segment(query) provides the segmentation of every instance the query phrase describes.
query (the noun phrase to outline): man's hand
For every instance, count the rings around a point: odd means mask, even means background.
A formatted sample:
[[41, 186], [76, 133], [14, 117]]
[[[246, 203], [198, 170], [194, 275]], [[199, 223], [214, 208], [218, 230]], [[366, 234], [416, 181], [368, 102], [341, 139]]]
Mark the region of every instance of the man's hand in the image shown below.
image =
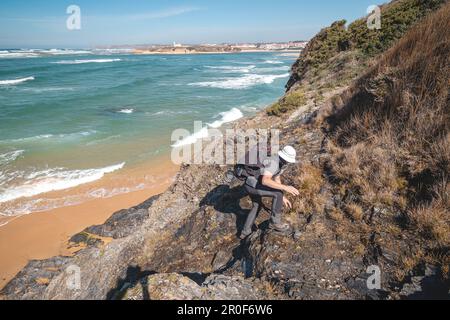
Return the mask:
[[283, 189], [287, 192], [294, 196], [298, 196], [300, 195], [299, 191], [295, 188], [291, 186], [287, 186]]
[[265, 186], [275, 189], [288, 192], [290, 194], [294, 196], [299, 196], [299, 191], [295, 188], [291, 186], [287, 186], [280, 183], [274, 180], [272, 175], [269, 173], [262, 176], [262, 184]]
[[290, 209], [292, 209], [292, 205], [290, 201], [285, 197], [283, 197], [283, 201], [284, 205]]

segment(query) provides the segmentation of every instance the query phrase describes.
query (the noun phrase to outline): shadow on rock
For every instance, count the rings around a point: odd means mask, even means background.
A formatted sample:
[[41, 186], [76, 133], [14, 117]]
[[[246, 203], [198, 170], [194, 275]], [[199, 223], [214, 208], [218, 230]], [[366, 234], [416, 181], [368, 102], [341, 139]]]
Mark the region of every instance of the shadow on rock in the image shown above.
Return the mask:
[[145, 271], [141, 270], [141, 267], [137, 266], [129, 266], [127, 270], [126, 275], [124, 278], [118, 280], [116, 287], [110, 290], [107, 295], [106, 300], [121, 300], [127, 289], [134, 285], [139, 283], [142, 287], [143, 299], [146, 300], [151, 300], [148, 291], [148, 286], [141, 281], [144, 280], [149, 276], [157, 273], [153, 271]]
[[[231, 188], [227, 185], [222, 185], [217, 187], [212, 190], [204, 197], [200, 203], [200, 207], [207, 206], [212, 206], [216, 211], [227, 214], [234, 214], [236, 217], [236, 225], [237, 235], [239, 235], [242, 230], [246, 220], [247, 216], [251, 209], [241, 208], [241, 202], [248, 194], [243, 186], [238, 186]], [[265, 209], [264, 205], [261, 206]]]

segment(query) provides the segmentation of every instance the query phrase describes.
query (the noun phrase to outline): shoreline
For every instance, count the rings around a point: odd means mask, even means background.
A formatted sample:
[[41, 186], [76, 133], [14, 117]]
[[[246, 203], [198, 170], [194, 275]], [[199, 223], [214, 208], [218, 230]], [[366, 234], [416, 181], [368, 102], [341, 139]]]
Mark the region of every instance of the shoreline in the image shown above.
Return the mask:
[[[0, 219], [0, 225], [6, 221], [4, 225], [0, 227], [0, 290], [19, 272], [23, 269], [30, 260], [39, 260], [61, 255], [67, 257], [76, 253], [68, 249], [68, 240], [74, 235], [93, 225], [102, 224], [117, 211], [135, 206], [155, 195], [163, 193], [171, 184], [173, 179], [180, 169], [169, 161], [154, 161], [139, 170], [136, 174], [142, 172], [153, 176], [155, 181], [153, 185], [142, 189], [105, 198], [97, 198], [78, 204], [13, 217]], [[100, 185], [105, 186], [105, 181], [99, 180], [81, 187], [89, 187]]]
[[[81, 203], [58, 208], [10, 217], [0, 216], [0, 291], [32, 260], [43, 260], [58, 256], [73, 256], [79, 251], [69, 247], [68, 240], [88, 227], [102, 224], [119, 210], [131, 208], [144, 202], [155, 195], [163, 194], [172, 184], [176, 176], [180, 171], [180, 166], [174, 164], [167, 155], [152, 160], [143, 166], [129, 170], [127, 176], [137, 177], [141, 172], [141, 177], [145, 179], [149, 176], [155, 187], [130, 192], [104, 198], [97, 198]], [[107, 186], [126, 186], [121, 182], [117, 185], [117, 176], [121, 176], [119, 171], [94, 182], [64, 190], [46, 193], [59, 196], [72, 193], [77, 189], [89, 189]], [[264, 114], [264, 107], [251, 116], [242, 118], [227, 125], [234, 127], [241, 124], [246, 124], [250, 120], [255, 119]], [[160, 174], [167, 171], [165, 175]]]
[[[172, 184], [173, 178], [179, 171], [179, 167], [174, 165], [170, 160], [163, 157], [155, 159], [146, 164], [146, 174], [155, 178], [154, 187], [126, 193], [107, 198], [92, 199], [82, 203], [13, 217], [0, 216], [0, 290], [24, 268], [30, 260], [43, 260], [58, 256], [72, 256], [75, 252], [68, 249], [68, 240], [74, 235], [91, 226], [102, 224], [116, 212], [122, 209], [127, 209], [140, 204], [151, 197], [164, 192]], [[93, 186], [123, 187], [127, 186], [123, 179], [117, 179], [121, 174], [128, 179], [128, 174], [124, 174], [121, 169], [117, 174], [114, 172], [97, 181], [65, 190], [46, 193], [53, 196], [70, 195], [76, 189], [87, 189]], [[182, 55], [240, 53], [269, 52], [300, 54], [297, 50], [270, 51], [266, 50], [250, 50], [241, 52], [218, 52], [166, 53], [156, 52], [148, 54], [155, 55], [175, 54]], [[242, 118], [229, 124], [233, 126], [264, 112], [265, 107], [251, 116]], [[135, 177], [144, 170], [140, 168], [132, 171], [131, 177]], [[166, 171], [170, 173], [163, 176]]]
[[[172, 163], [169, 156], [165, 155], [151, 160], [136, 168], [126, 168], [106, 175], [100, 180], [65, 190], [49, 192], [32, 197], [29, 199], [37, 199], [43, 196], [48, 198], [63, 199], [74, 194], [86, 194], [88, 189], [112, 189], [138, 185], [145, 181], [145, 188], [104, 198], [85, 199], [82, 203], [74, 203], [66, 206], [14, 216], [0, 216], [0, 290], [23, 269], [30, 260], [44, 260], [58, 255], [69, 256], [74, 254], [73, 250], [69, 250], [67, 244], [68, 239], [88, 227], [102, 224], [117, 211], [138, 205], [153, 196], [164, 192], [172, 183], [180, 168]], [[288, 51], [249, 50], [235, 53], [273, 52], [298, 54], [298, 50]], [[229, 52], [189, 53], [187, 54], [225, 54]], [[234, 125], [249, 117], [245, 117], [229, 124]], [[166, 53], [156, 52], [150, 54], [163, 55]], [[251, 116], [252, 117], [263, 111], [265, 107]], [[153, 183], [154, 187], [148, 187]]]
[[[171, 185], [176, 182], [175, 178], [181, 171], [181, 167], [172, 163], [170, 159], [162, 160], [153, 162], [154, 172], [160, 173], [164, 168], [170, 169], [171, 181], [153, 188], [119, 195], [114, 197], [97, 199], [78, 205], [54, 209], [47, 212], [37, 212], [32, 214], [21, 216], [4, 227], [0, 227], [0, 291], [23, 270], [30, 260], [44, 260], [59, 256], [74, 257], [84, 246], [69, 246], [68, 239], [89, 227], [102, 224], [119, 210], [128, 209], [141, 204], [155, 195], [164, 196]], [[251, 116], [242, 118], [228, 124], [232, 127], [241, 125], [248, 126], [248, 121], [255, 121], [265, 114], [265, 107]], [[110, 238], [101, 238], [108, 244], [116, 240]], [[5, 238], [10, 242], [7, 248]], [[16, 259], [14, 262], [11, 258]]]

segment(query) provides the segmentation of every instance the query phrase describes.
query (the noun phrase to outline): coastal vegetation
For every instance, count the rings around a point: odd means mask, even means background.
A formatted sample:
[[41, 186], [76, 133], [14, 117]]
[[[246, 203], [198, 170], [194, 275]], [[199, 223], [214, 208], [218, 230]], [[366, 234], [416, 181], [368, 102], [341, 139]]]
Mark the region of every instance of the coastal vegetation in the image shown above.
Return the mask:
[[390, 47], [395, 41], [401, 38], [410, 27], [441, 5], [446, 1], [444, 0], [396, 0], [387, 5], [383, 6], [381, 11], [382, 17], [381, 30], [371, 29], [370, 31], [367, 27], [367, 23], [366, 19], [360, 19], [349, 25], [346, 38], [350, 42], [350, 46], [359, 50], [368, 56], [372, 56], [384, 51]]
[[281, 99], [269, 108], [267, 112], [270, 115], [277, 116], [304, 104], [306, 101], [305, 95], [302, 91], [298, 90], [300, 91], [294, 91], [287, 94]]
[[[347, 20], [342, 20], [335, 22], [329, 27], [322, 29], [308, 44], [298, 60], [292, 67], [292, 76], [287, 85], [288, 90], [300, 88], [309, 95], [313, 94], [318, 88], [325, 88], [330, 89], [345, 86], [362, 74], [373, 63], [376, 56], [387, 49], [404, 35], [406, 31], [428, 14], [443, 4], [446, 0], [395, 0], [381, 7], [381, 29], [368, 29], [367, 24], [367, 17], [354, 21], [347, 26]], [[267, 110], [269, 115], [278, 116], [291, 110], [296, 106], [281, 108], [277, 103]]]
[[[327, 137], [323, 142], [323, 162], [319, 167], [327, 181], [324, 185], [340, 200], [337, 206], [328, 212], [329, 217], [340, 222], [334, 231], [353, 244], [356, 252], [360, 247], [369, 245], [375, 235], [375, 247], [392, 237], [398, 243], [401, 239], [414, 249], [402, 251], [393, 282], [402, 282], [414, 272], [428, 264], [438, 266], [442, 279], [449, 279], [450, 213], [449, 182], [450, 160], [450, 128], [448, 87], [450, 42], [446, 31], [450, 28], [450, 7], [448, 3], [435, 13], [422, 20], [417, 20], [443, 1], [396, 1], [384, 7], [385, 14], [384, 27], [377, 35], [374, 30], [368, 39], [362, 40], [364, 36], [360, 30], [363, 19], [349, 26], [350, 44], [362, 53], [361, 57], [372, 57], [371, 67], [342, 93], [334, 97], [317, 112], [309, 126], [323, 130]], [[338, 48], [333, 58], [327, 50], [321, 55], [314, 54], [318, 44], [309, 45], [309, 51], [298, 64], [304, 68], [334, 68], [330, 63], [340, 53]], [[335, 45], [341, 41], [335, 36], [344, 34], [344, 22], [338, 22], [314, 39], [327, 48], [326, 42]], [[304, 105], [303, 101], [286, 109], [270, 107], [267, 114], [281, 116]], [[305, 86], [305, 78], [298, 81], [287, 94]], [[303, 212], [304, 205], [297, 204], [296, 211]], [[317, 196], [311, 195], [315, 202], [320, 202]], [[392, 42], [394, 46], [383, 52]], [[360, 235], [356, 239], [354, 231]], [[284, 98], [277, 104], [283, 104]]]

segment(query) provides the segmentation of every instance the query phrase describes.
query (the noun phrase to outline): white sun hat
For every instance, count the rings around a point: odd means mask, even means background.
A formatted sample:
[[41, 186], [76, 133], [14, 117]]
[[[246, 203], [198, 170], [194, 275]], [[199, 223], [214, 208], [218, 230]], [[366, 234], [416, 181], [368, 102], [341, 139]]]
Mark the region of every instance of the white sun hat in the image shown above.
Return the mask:
[[286, 146], [282, 150], [278, 152], [278, 155], [287, 162], [290, 163], [296, 163], [296, 150], [291, 146]]

